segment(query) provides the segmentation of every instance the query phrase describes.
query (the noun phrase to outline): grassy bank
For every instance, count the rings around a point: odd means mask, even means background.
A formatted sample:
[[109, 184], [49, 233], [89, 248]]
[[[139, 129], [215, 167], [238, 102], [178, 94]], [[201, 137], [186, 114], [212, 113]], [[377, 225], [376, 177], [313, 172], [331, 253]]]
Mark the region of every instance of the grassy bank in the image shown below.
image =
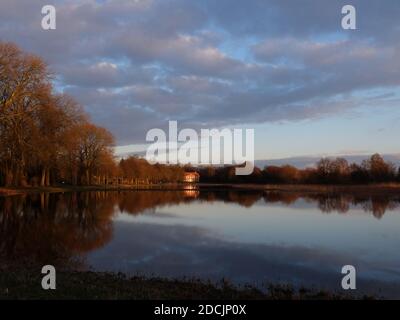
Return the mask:
[[[296, 184], [209, 184], [202, 183], [195, 185], [202, 189], [213, 190], [224, 189], [269, 191], [282, 192], [322, 193], [337, 193], [360, 194], [400, 194], [400, 183], [364, 184], [366, 185], [318, 185], [310, 184], [306, 185]], [[186, 184], [170, 184], [138, 185], [112, 185], [106, 186], [102, 185], [82, 186], [72, 186], [62, 185], [46, 187], [20, 187], [16, 188], [10, 187], [0, 187], [0, 196], [5, 196], [29, 193], [37, 193], [46, 192], [51, 193], [81, 191], [107, 191], [130, 190], [163, 190], [168, 191], [185, 190]]]
[[14, 271], [0, 273], [0, 299], [127, 299], [150, 300], [171, 299], [175, 300], [190, 299], [219, 299], [234, 300], [241, 299], [250, 300], [278, 300], [282, 299], [289, 300], [312, 300], [319, 299], [323, 300], [354, 299], [355, 297], [347, 296], [340, 294], [302, 289], [295, 290], [287, 286], [271, 286], [264, 292], [253, 287], [237, 287], [225, 282], [217, 284], [196, 280], [172, 280], [157, 278], [134, 277], [128, 278], [120, 274], [89, 272], [57, 272], [57, 290], [42, 290], [41, 285], [42, 278], [40, 272], [20, 271]]
[[42, 192], [51, 193], [69, 192], [86, 191], [110, 191], [129, 190], [133, 190], [137, 191], [142, 190], [176, 190], [183, 189], [184, 185], [182, 184], [156, 184], [152, 185], [110, 185], [106, 186], [102, 185], [80, 186], [61, 185], [45, 187], [0, 187], [0, 196], [6, 196], [22, 194], [33, 193], [44, 193]]
[[376, 195], [380, 194], [385, 195], [393, 195], [395, 194], [400, 195], [400, 183], [384, 183], [380, 184], [351, 185], [317, 185], [311, 184], [307, 185], [295, 184], [270, 184], [266, 185], [246, 184], [237, 184], [229, 185], [233, 188], [238, 189], [242, 188], [247, 190], [251, 189], [255, 190], [259, 190], [281, 192], [290, 192], [313, 193], [325, 193], [330, 194], [341, 193], [361, 195], [367, 195], [372, 194]]

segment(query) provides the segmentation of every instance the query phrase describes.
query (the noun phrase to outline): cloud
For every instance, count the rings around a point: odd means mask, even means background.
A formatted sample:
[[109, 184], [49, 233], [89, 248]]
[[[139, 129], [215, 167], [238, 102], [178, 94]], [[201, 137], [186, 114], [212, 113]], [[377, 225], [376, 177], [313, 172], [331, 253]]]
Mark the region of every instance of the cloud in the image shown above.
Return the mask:
[[357, 11], [357, 31], [351, 32], [342, 30], [340, 25], [342, 1], [303, 1], [253, 0], [249, 1], [125, 0], [90, 0], [56, 1], [57, 15], [57, 31], [45, 31], [41, 29], [41, 7], [47, 3], [43, 0], [3, 0], [0, 5], [0, 39], [15, 42], [26, 50], [43, 56], [57, 76], [57, 88], [73, 95], [83, 104], [94, 120], [110, 129], [115, 134], [119, 144], [142, 143], [145, 137], [145, 131], [154, 127], [163, 127], [168, 119], [181, 121], [183, 126], [206, 127], [319, 118], [363, 107], [371, 103], [368, 90], [381, 90], [374, 100], [374, 105], [386, 105], [399, 87], [400, 62], [399, 58], [400, 8], [395, 1], [387, 0], [384, 5], [373, 1], [354, 1]]
[[149, 68], [144, 68], [136, 66], [126, 65], [122, 66], [111, 62], [101, 61], [100, 62], [86, 63], [73, 63], [63, 66], [58, 69], [61, 75], [62, 83], [65, 85], [90, 88], [118, 88], [131, 85], [133, 83], [150, 83], [155, 75], [153, 71]]

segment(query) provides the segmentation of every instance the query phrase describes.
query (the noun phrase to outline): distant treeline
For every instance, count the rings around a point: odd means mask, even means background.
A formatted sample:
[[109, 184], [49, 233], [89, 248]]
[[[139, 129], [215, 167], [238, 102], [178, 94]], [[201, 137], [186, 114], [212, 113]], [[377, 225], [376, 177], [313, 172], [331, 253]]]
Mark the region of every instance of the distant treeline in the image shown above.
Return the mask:
[[147, 160], [132, 156], [128, 158], [119, 161], [117, 174], [120, 178], [120, 183], [127, 184], [141, 184], [173, 182], [179, 182], [183, 180], [183, 175], [185, 171], [185, 167], [176, 165], [150, 164]]
[[304, 184], [359, 184], [372, 183], [393, 182], [400, 181], [400, 169], [390, 162], [386, 162], [380, 154], [374, 154], [369, 159], [365, 160], [360, 164], [353, 163], [349, 164], [347, 160], [342, 158], [331, 159], [327, 158], [323, 158], [317, 163], [315, 167], [300, 169], [290, 165], [276, 166], [267, 166], [263, 169], [255, 167], [253, 173], [247, 176], [239, 176], [235, 175], [235, 166], [221, 167], [206, 167], [199, 170], [201, 182], [220, 183], [224, 182], [239, 183], [249, 183]]

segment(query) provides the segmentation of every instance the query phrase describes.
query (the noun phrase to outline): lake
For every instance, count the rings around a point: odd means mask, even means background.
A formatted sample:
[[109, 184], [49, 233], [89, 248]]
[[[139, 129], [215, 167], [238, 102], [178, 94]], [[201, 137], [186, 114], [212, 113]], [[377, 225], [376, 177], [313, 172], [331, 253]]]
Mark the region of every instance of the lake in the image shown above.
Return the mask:
[[38, 265], [53, 264], [58, 268], [80, 270], [112, 271], [124, 273], [178, 278], [191, 277], [219, 281], [224, 278], [236, 284], [250, 284], [263, 288], [269, 283], [289, 284], [296, 287], [319, 288], [341, 291], [342, 265], [354, 265], [357, 271], [357, 293], [372, 293], [380, 296], [400, 298], [400, 196], [357, 196], [345, 194], [327, 195], [315, 193], [311, 194], [249, 190], [211, 189], [199, 189], [191, 186], [185, 190], [167, 191], [106, 191], [20, 195], [0, 198], [0, 261], [2, 265]]

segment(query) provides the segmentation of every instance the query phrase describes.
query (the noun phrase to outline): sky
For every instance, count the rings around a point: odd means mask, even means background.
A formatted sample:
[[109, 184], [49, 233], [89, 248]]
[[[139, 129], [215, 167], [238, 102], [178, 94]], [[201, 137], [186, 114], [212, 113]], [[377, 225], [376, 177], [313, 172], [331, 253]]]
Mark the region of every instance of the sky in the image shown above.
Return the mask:
[[[107, 128], [114, 134], [119, 150], [139, 150], [145, 141], [147, 131], [153, 128], [166, 128], [169, 120], [177, 120], [180, 128], [255, 128], [255, 159], [274, 159], [305, 156], [367, 155], [376, 152], [387, 154], [399, 154], [400, 118], [400, 6], [399, 0], [314, 0], [158, 0], [81, 0], [61, 1], [39, 0], [0, 0], [0, 41], [11, 41], [28, 51], [43, 57], [53, 73], [56, 90], [70, 94], [83, 105], [95, 123]], [[356, 9], [356, 30], [344, 30], [341, 26], [341, 7], [351, 3]], [[49, 3], [56, 7], [57, 30], [43, 30], [41, 8]]]

